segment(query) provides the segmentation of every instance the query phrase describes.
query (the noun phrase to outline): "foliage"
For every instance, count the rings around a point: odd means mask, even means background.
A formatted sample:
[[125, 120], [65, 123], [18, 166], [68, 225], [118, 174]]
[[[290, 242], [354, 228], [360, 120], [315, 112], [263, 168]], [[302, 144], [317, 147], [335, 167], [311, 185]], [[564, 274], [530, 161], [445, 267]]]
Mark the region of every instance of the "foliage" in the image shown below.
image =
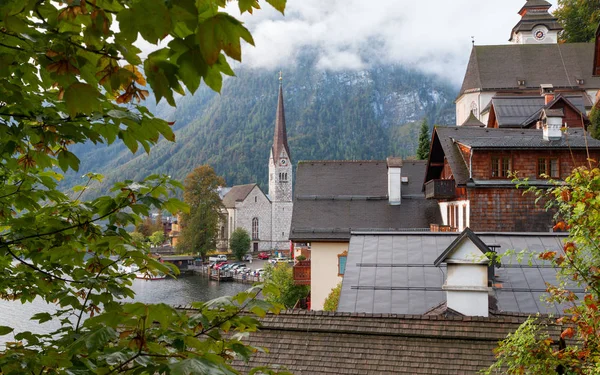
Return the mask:
[[237, 260], [241, 261], [250, 248], [251, 240], [249, 233], [245, 229], [241, 228], [236, 228], [231, 236], [230, 243], [230, 247], [232, 251]]
[[306, 297], [309, 293], [310, 287], [306, 285], [295, 285], [293, 275], [293, 269], [288, 263], [277, 263], [276, 264], [267, 266], [265, 270], [265, 279], [267, 282], [277, 286], [280, 291], [280, 295], [273, 295], [266, 298], [267, 301], [275, 304], [280, 304], [289, 309], [294, 307], [299, 300]]
[[595, 38], [595, 34], [600, 18], [600, 2], [596, 1], [582, 0], [558, 0], [558, 7], [555, 11], [555, 15], [558, 19], [564, 29], [559, 36], [561, 40], [568, 43], [587, 42], [592, 42]]
[[588, 127], [591, 136], [596, 139], [600, 139], [600, 109], [599, 107], [600, 103], [596, 103], [593, 107], [590, 113], [589, 117], [590, 121], [590, 125]]
[[[564, 311], [565, 315], [558, 319], [556, 323], [563, 326], [562, 336], [552, 338], [537, 334], [532, 327], [526, 327], [517, 332], [502, 343], [498, 349], [498, 362], [489, 369], [487, 373], [502, 372], [501, 365], [514, 369], [509, 374], [550, 373], [534, 371], [537, 369], [561, 367], [565, 374], [597, 374], [600, 370], [600, 313], [597, 308], [600, 304], [600, 170], [594, 161], [590, 160], [590, 166], [575, 169], [564, 182], [557, 182], [555, 186], [547, 192], [537, 191], [538, 195], [550, 197], [547, 207], [557, 209], [555, 230], [569, 230], [569, 238], [564, 244], [562, 252], [544, 252], [538, 257], [558, 268], [558, 285], [548, 285], [549, 302], [568, 306]], [[576, 295], [573, 291], [574, 286], [585, 291], [583, 296]], [[572, 339], [561, 345], [556, 344], [562, 340]], [[521, 350], [514, 351], [519, 345]]]
[[222, 209], [222, 202], [217, 189], [221, 186], [226, 185], [224, 179], [216, 174], [211, 166], [203, 165], [195, 168], [186, 178], [184, 184], [184, 200], [190, 207], [190, 212], [181, 214], [181, 228], [180, 240], [178, 247], [180, 252], [188, 252], [199, 254], [203, 259], [211, 251], [215, 249], [219, 222], [222, 218], [221, 207]]
[[[134, 297], [131, 287], [134, 275], [120, 273], [118, 265], [135, 265], [145, 273], [173, 273], [175, 269], [148, 256], [145, 245], [134, 240], [125, 228], [137, 225], [154, 210], [186, 213], [188, 207], [172, 197], [182, 185], [165, 176], [152, 175], [138, 181], [116, 182], [111, 194], [88, 201], [81, 200], [83, 191], [103, 177], [90, 173], [85, 175], [85, 183], [67, 195], [57, 188], [63, 172], [79, 173], [80, 160], [75, 150], [120, 140], [132, 153], [141, 148], [147, 152], [162, 137], [174, 141], [174, 134], [168, 122], [154, 117], [146, 108], [135, 103], [149, 96], [148, 84], [158, 100], [164, 98], [173, 105], [175, 93], [183, 93], [182, 83], [192, 93], [202, 80], [213, 89], [221, 88], [222, 74], [232, 75], [225, 56], [240, 60], [240, 40], [253, 41], [241, 22], [221, 11], [227, 1], [153, 0], [4, 0], [0, 2], [0, 257], [0, 297], [13, 303], [47, 302], [52, 308], [31, 318], [40, 323], [53, 321], [59, 328], [47, 334], [15, 331], [15, 327], [0, 326], [0, 335], [12, 335], [0, 352], [1, 374], [104, 374], [127, 373], [144, 374], [235, 373], [226, 362], [235, 355], [245, 359], [255, 350], [240, 343], [244, 333], [255, 330], [258, 322], [250, 316], [238, 314], [242, 308], [260, 315], [277, 308], [254, 298], [257, 290], [194, 305], [198, 309], [190, 314], [162, 304], [121, 303], [120, 299]], [[133, 44], [138, 38], [154, 44], [170, 38], [142, 62], [140, 50]], [[255, 0], [239, 0], [242, 12], [259, 6]], [[286, 0], [266, 0], [282, 11]]]
[[130, 234], [132, 242], [136, 247], [141, 245], [145, 243], [147, 241], [147, 237], [142, 234], [141, 233], [136, 231], [137, 232], [133, 232]]
[[165, 241], [165, 235], [162, 229], [158, 231], [154, 232], [149, 238], [150, 243], [155, 246], [159, 246], [163, 244]]
[[424, 118], [421, 124], [420, 132], [418, 142], [418, 146], [416, 156], [417, 160], [427, 160], [429, 157], [430, 143], [429, 126], [426, 118]]
[[323, 311], [330, 311], [334, 312], [338, 310], [337, 309], [341, 292], [342, 283], [340, 282], [337, 286], [333, 288], [327, 298], [325, 299]]
[[306, 260], [306, 257], [304, 255], [300, 255], [295, 258], [297, 262], [298, 261], [302, 261]]
[[136, 226], [136, 232], [140, 233], [146, 237], [150, 237], [154, 232], [164, 229], [163, 228], [161, 223], [162, 219], [153, 220], [151, 216], [146, 216], [143, 221]]

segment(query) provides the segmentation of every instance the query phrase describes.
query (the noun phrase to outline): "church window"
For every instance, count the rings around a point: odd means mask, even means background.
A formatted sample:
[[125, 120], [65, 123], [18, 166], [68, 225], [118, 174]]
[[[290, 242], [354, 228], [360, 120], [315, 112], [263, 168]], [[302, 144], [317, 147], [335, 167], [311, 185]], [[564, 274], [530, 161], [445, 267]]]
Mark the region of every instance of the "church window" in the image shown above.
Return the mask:
[[258, 240], [259, 238], [259, 221], [256, 217], [252, 219], [252, 239], [254, 240]]
[[225, 227], [223, 226], [221, 226], [221, 238], [224, 239], [225, 237]]
[[257, 201], [257, 196], [253, 197], [255, 198], [255, 204]]

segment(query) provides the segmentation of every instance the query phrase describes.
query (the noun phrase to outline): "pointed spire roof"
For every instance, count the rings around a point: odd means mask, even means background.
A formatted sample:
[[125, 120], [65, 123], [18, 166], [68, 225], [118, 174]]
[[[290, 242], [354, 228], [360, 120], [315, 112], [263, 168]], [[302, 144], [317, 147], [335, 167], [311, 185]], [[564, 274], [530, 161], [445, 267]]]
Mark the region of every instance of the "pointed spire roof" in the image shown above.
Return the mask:
[[280, 79], [278, 102], [276, 114], [276, 119], [273, 146], [272, 150], [274, 159], [279, 158], [282, 150], [285, 150], [289, 158], [291, 159], [291, 155], [288, 144], [286, 127], [282, 85], [282, 77], [280, 72], [279, 81]]
[[519, 32], [529, 32], [539, 25], [544, 25], [550, 30], [562, 31], [563, 27], [558, 21], [557, 17], [549, 13], [549, 10], [552, 6], [552, 4], [545, 0], [527, 0], [525, 4], [518, 12], [522, 17], [512, 30], [509, 41], [513, 41], [513, 36]]
[[461, 126], [468, 126], [485, 127], [485, 123], [484, 125], [475, 115], [473, 110], [471, 110], [469, 117], [465, 120]]
[[543, 0], [527, 0], [525, 5], [520, 9], [519, 14], [523, 15], [522, 12], [533, 8], [541, 9], [545, 8], [547, 10], [551, 8], [552, 4], [547, 1]]

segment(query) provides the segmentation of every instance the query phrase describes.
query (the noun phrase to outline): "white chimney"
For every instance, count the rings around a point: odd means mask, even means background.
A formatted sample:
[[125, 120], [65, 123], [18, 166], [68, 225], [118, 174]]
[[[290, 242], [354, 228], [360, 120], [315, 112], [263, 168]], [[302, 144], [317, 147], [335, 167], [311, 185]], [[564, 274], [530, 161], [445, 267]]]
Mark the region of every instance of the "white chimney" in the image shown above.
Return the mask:
[[561, 130], [563, 122], [563, 118], [557, 114], [556, 116], [553, 116], [553, 110], [547, 110], [546, 116], [548, 116], [544, 119], [543, 128], [543, 140], [548, 141], [560, 140], [562, 137], [562, 132]]
[[390, 205], [401, 205], [401, 186], [402, 180], [401, 175], [401, 171], [403, 163], [402, 158], [398, 157], [387, 157], [388, 179], [388, 200]]
[[488, 260], [486, 254], [491, 250], [467, 227], [434, 263], [437, 267], [442, 263], [447, 263], [447, 277], [442, 289], [446, 291], [446, 303], [448, 308], [467, 316], [482, 316], [487, 317], [489, 313]]

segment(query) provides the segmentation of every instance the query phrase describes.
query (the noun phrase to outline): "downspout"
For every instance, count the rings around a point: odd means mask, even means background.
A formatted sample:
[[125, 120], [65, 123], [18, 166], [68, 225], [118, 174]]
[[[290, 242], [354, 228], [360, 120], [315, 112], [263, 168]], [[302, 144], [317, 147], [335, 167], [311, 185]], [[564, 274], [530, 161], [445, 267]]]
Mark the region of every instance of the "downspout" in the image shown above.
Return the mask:
[[471, 181], [472, 179], [472, 161], [474, 150], [472, 147], [471, 150], [469, 164], [469, 177]]

